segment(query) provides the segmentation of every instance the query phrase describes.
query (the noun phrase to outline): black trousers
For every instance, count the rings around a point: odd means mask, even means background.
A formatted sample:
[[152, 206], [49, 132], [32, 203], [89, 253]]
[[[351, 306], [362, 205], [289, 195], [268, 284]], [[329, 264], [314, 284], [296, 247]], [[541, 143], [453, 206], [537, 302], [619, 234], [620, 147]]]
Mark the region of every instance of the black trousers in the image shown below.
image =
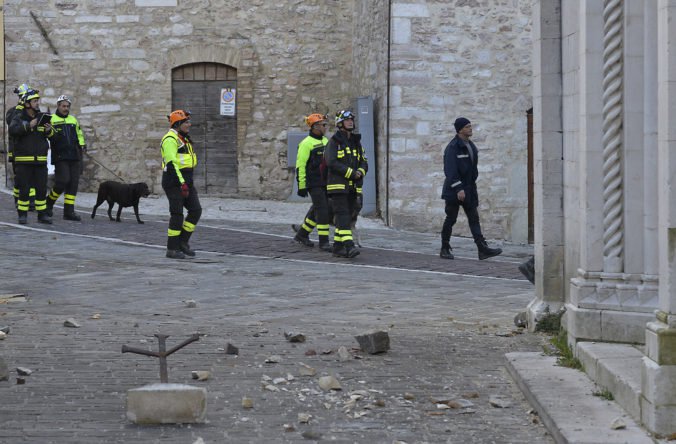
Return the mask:
[[[77, 194], [80, 175], [80, 161], [78, 160], [71, 161], [65, 160], [55, 162], [54, 188], [53, 186], [52, 197], [54, 201], [64, 192], [68, 195], [74, 196]], [[54, 194], [56, 194], [56, 198], [54, 198]]]
[[452, 233], [452, 229], [456, 222], [461, 205], [467, 217], [470, 230], [475, 241], [475, 242], [483, 240], [480, 224], [479, 215], [477, 206], [469, 206], [459, 202], [446, 200], [445, 207], [445, 212], [446, 216], [441, 233], [441, 239], [442, 247], [450, 247], [450, 240]]
[[353, 241], [351, 227], [352, 215], [357, 205], [357, 193], [341, 193], [339, 194], [330, 194], [329, 197], [331, 208], [334, 214], [335, 228], [334, 241], [349, 244], [353, 244]]
[[308, 189], [312, 202], [312, 204], [305, 217], [302, 228], [310, 234], [316, 226], [319, 235], [325, 237], [328, 242], [329, 220], [329, 206], [327, 193], [325, 187], [316, 187]]
[[36, 189], [35, 202], [36, 210], [40, 213], [46, 210], [46, 194], [48, 169], [46, 164], [33, 164], [15, 163], [14, 167], [15, 171], [15, 182], [19, 192], [17, 208], [20, 215], [28, 211], [29, 206], [30, 192], [31, 188]]
[[[167, 248], [173, 250], [178, 250], [181, 242], [187, 243], [194, 230], [195, 226], [201, 217], [202, 209], [196, 188], [191, 183], [189, 186], [189, 193], [188, 197], [182, 197], [180, 186], [173, 185], [166, 185], [163, 182], [163, 188], [167, 196], [169, 202], [170, 218], [169, 222]], [[188, 212], [184, 219], [183, 211], [184, 207]]]

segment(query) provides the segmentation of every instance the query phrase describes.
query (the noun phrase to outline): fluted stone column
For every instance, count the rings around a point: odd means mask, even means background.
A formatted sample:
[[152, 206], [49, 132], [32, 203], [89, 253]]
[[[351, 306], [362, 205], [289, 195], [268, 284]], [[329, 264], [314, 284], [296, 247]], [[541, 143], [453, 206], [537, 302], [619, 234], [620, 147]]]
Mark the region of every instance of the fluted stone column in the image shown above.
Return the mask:
[[641, 408], [642, 421], [652, 431], [664, 435], [676, 433], [676, 338], [676, 0], [657, 0], [657, 35], [658, 95], [658, 197], [659, 201], [658, 228], [659, 258], [659, 301], [656, 319], [648, 324], [646, 330], [646, 355], [643, 362]]

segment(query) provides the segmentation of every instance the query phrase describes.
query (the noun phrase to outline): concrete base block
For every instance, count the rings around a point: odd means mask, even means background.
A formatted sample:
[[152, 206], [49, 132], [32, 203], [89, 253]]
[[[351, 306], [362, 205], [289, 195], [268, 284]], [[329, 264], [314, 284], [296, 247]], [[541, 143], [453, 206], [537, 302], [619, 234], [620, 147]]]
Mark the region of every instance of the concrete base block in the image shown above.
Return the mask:
[[127, 418], [137, 424], [163, 424], [186, 423], [203, 423], [206, 418], [207, 403], [206, 398], [207, 393], [206, 389], [182, 384], [165, 384], [159, 383], [128, 390], [127, 395]]

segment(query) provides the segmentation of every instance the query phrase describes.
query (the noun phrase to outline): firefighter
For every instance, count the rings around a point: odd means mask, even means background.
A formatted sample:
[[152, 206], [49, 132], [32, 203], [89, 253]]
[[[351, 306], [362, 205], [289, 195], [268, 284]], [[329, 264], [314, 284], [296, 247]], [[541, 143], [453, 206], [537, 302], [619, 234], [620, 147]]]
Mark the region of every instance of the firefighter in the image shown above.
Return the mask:
[[18, 180], [19, 196], [17, 203], [18, 220], [20, 224], [27, 224], [27, 212], [29, 208], [29, 195], [31, 186], [36, 189], [35, 206], [38, 213], [38, 222], [51, 224], [52, 220], [46, 210], [47, 162], [47, 155], [49, 147], [48, 137], [53, 136], [53, 130], [49, 121], [40, 110], [40, 98], [38, 90], [30, 89], [22, 97], [25, 109], [15, 114], [9, 126], [9, 133], [14, 139], [13, 156], [16, 175]]
[[[189, 240], [201, 215], [202, 210], [197, 191], [193, 183], [193, 171], [197, 164], [197, 159], [188, 134], [191, 126], [190, 112], [182, 110], [175, 110], [168, 117], [171, 128], [162, 139], [161, 148], [163, 173], [162, 178], [162, 186], [169, 200], [170, 218], [169, 224], [166, 257], [173, 259], [183, 259], [195, 256], [195, 251], [190, 248]], [[187, 215], [184, 220], [183, 211], [184, 206], [187, 210]]]
[[328, 143], [325, 152], [328, 173], [327, 178], [327, 191], [330, 203], [335, 219], [335, 226], [333, 250], [333, 256], [352, 258], [360, 253], [353, 240], [351, 228], [351, 220], [358, 203], [358, 196], [357, 189], [360, 185], [368, 169], [367, 159], [361, 143], [361, 135], [355, 133], [354, 114], [349, 110], [342, 110], [337, 113], [335, 119], [337, 130]]
[[65, 191], [64, 198], [64, 208], [63, 219], [73, 221], [80, 221], [81, 217], [75, 213], [75, 201], [81, 169], [82, 152], [86, 149], [84, 136], [77, 120], [70, 112], [71, 100], [67, 95], [61, 95], [57, 100], [57, 111], [51, 118], [51, 123], [54, 130], [54, 134], [51, 139], [51, 162], [55, 167], [54, 186], [47, 198], [47, 211], [52, 217], [53, 206], [61, 194]]
[[[34, 89], [25, 83], [14, 89], [14, 93], [18, 95], [18, 102], [16, 106], [10, 108], [6, 113], [5, 123], [9, 126], [15, 115], [22, 112], [24, 108], [23, 100], [23, 96], [28, 90]], [[8, 138], [8, 147], [7, 152], [8, 162], [12, 164], [12, 168], [14, 179], [13, 195], [16, 207], [19, 196], [19, 191], [17, 183], [16, 173], [13, 161], [13, 154], [14, 138], [10, 135]], [[30, 204], [29, 209], [34, 211], [35, 199], [35, 188], [30, 188], [29, 197]]]
[[306, 215], [303, 223], [297, 231], [294, 240], [308, 247], [312, 247], [313, 243], [308, 237], [316, 225], [319, 239], [319, 248], [324, 251], [332, 251], [329, 240], [329, 214], [326, 187], [325, 166], [322, 168], [324, 150], [328, 140], [325, 136], [328, 126], [326, 115], [315, 113], [305, 117], [305, 122], [310, 128], [308, 136], [302, 140], [298, 146], [298, 152], [296, 162], [296, 178], [298, 185], [298, 195], [302, 197], [311, 196], [312, 205]]

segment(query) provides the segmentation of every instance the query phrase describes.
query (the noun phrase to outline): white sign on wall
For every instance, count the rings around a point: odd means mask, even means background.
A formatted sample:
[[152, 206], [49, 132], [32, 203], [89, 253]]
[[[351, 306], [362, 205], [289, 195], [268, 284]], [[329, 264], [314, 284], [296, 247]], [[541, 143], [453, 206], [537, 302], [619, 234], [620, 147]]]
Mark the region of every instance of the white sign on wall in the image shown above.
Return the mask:
[[221, 88], [220, 109], [220, 115], [227, 116], [235, 116], [236, 100], [236, 89], [232, 88]]

